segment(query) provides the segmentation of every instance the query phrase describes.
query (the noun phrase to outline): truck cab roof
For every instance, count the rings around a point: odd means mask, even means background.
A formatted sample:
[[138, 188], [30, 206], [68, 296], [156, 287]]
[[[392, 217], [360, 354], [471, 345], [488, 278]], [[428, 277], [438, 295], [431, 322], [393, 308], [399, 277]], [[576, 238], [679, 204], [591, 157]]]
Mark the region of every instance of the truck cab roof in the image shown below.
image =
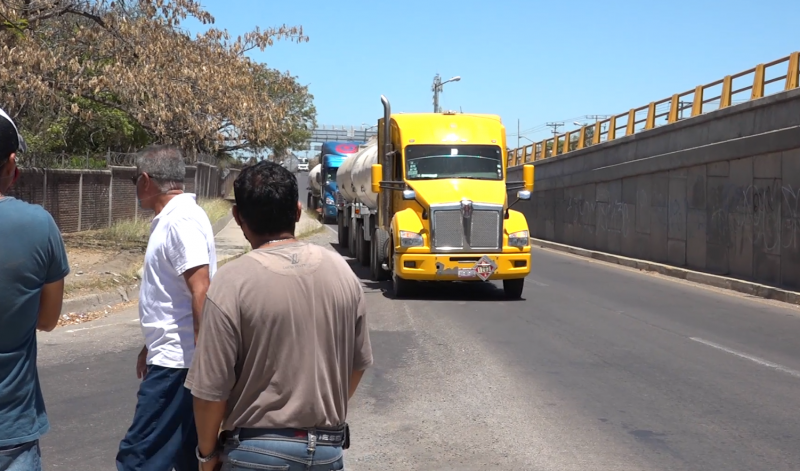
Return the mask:
[[407, 114], [395, 114], [391, 116], [392, 125], [399, 130], [403, 145], [416, 144], [436, 144], [457, 143], [480, 144], [494, 144], [506, 148], [506, 139], [505, 128], [499, 115], [491, 114], [463, 114], [427, 113], [411, 113]]

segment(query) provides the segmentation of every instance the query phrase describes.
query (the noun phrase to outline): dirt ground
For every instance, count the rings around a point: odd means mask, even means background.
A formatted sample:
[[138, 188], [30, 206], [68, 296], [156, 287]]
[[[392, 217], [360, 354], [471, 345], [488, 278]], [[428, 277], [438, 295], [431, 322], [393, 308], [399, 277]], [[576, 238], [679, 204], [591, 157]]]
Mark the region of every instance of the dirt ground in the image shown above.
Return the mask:
[[109, 290], [121, 285], [128, 285], [137, 282], [136, 273], [142, 265], [145, 248], [144, 244], [132, 243], [122, 245], [98, 242], [91, 239], [86, 233], [78, 235], [64, 235], [65, 244], [67, 248], [67, 255], [71, 270], [65, 281], [65, 300], [88, 294]]

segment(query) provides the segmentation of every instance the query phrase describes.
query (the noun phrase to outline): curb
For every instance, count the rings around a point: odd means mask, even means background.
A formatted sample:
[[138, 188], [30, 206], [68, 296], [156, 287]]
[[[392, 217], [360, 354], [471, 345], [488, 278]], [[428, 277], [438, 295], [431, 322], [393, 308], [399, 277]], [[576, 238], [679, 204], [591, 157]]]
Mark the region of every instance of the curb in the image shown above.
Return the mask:
[[123, 286], [119, 286], [116, 290], [92, 294], [69, 299], [63, 301], [61, 313], [63, 315], [69, 313], [81, 313], [95, 311], [107, 306], [111, 306], [133, 300], [138, 300], [139, 294], [139, 283]]
[[226, 216], [225, 216], [212, 225], [213, 233], [216, 236], [221, 230], [225, 228], [228, 223], [233, 219], [232, 210], [229, 210]]
[[645, 271], [654, 272], [666, 276], [723, 289], [734, 291], [749, 295], [796, 305], [800, 305], [800, 293], [752, 282], [680, 268], [674, 266], [595, 251], [539, 239], [531, 238], [531, 245], [556, 251], [568, 253], [609, 263]]

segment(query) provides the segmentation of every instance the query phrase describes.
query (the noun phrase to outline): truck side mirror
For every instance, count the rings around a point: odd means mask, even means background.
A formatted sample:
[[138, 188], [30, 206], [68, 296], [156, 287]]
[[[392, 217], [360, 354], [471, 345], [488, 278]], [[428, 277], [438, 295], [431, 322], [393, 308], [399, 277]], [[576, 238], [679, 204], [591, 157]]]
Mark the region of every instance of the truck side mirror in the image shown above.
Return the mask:
[[520, 200], [530, 200], [531, 198], [531, 192], [526, 190], [519, 190], [517, 194], [517, 198]]
[[382, 164], [372, 164], [371, 169], [371, 186], [372, 192], [376, 194], [380, 193], [380, 184], [382, 177]]
[[523, 166], [523, 180], [525, 185], [525, 189], [529, 192], [532, 192], [534, 188], [534, 165], [528, 164]]

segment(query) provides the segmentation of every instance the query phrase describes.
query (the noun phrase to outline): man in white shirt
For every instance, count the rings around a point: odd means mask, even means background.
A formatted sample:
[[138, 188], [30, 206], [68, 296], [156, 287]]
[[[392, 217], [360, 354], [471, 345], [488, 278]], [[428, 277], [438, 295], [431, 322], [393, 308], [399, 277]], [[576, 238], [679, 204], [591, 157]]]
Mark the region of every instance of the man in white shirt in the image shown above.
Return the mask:
[[141, 382], [133, 423], [121, 442], [116, 460], [119, 471], [196, 471], [199, 465], [195, 452], [197, 441], [192, 394], [183, 384], [192, 361], [207, 289], [216, 269], [216, 256], [213, 231], [207, 215], [196, 202], [196, 195], [182, 192], [186, 166], [180, 150], [171, 146], [151, 146], [141, 151], [137, 157], [137, 172], [133, 178], [140, 207], [155, 211], [145, 257], [139, 302], [139, 316], [146, 344], [139, 355], [136, 370]]

